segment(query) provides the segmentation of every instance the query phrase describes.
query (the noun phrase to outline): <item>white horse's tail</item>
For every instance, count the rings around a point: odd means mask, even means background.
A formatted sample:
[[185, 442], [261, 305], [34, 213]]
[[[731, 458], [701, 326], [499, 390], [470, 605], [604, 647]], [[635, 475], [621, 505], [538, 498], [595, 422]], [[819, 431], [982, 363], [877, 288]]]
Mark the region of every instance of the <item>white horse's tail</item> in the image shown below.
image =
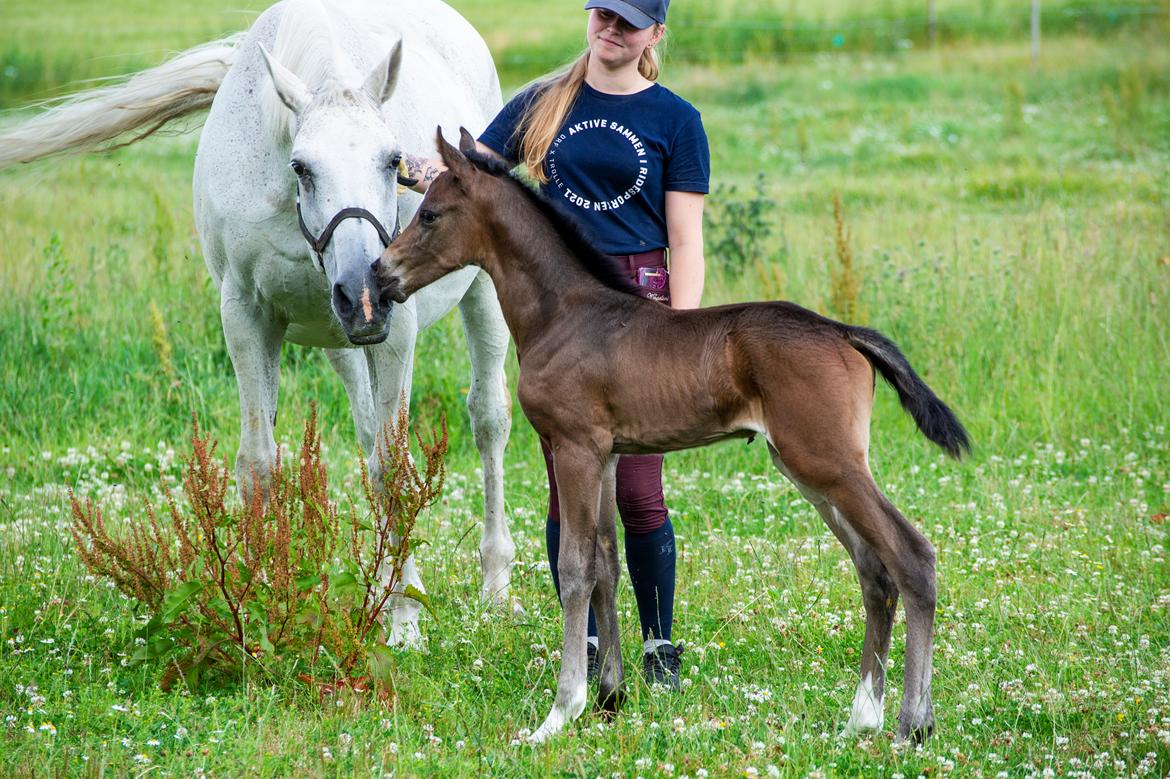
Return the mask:
[[[46, 103], [49, 109], [29, 121], [5, 128], [0, 126], [0, 169], [67, 152], [84, 152], [127, 145], [150, 135], [171, 121], [209, 106], [234, 60], [244, 32], [186, 50], [160, 66], [137, 73], [120, 83], [79, 93], [61, 100]], [[106, 146], [109, 142], [128, 132], [137, 133], [122, 143]]]

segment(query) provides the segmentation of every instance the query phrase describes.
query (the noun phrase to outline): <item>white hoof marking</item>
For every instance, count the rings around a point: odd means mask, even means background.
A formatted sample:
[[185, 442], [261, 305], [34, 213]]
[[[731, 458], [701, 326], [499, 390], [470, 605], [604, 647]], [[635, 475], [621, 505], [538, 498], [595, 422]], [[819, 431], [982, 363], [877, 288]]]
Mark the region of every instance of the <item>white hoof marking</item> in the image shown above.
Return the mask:
[[884, 722], [884, 709], [882, 699], [875, 694], [871, 675], [866, 675], [859, 684], [852, 706], [851, 713], [842, 735], [847, 737], [866, 732], [873, 732], [880, 731]]

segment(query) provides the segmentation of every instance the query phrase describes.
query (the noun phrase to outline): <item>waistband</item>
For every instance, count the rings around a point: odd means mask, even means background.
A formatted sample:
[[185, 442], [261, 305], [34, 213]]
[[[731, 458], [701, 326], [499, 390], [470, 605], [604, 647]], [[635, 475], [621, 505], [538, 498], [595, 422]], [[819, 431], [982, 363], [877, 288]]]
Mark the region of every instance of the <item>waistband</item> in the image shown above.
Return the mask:
[[667, 267], [667, 251], [663, 248], [649, 251], [634, 254], [610, 255], [615, 259], [624, 264], [632, 274], [636, 274], [638, 268], [652, 268]]

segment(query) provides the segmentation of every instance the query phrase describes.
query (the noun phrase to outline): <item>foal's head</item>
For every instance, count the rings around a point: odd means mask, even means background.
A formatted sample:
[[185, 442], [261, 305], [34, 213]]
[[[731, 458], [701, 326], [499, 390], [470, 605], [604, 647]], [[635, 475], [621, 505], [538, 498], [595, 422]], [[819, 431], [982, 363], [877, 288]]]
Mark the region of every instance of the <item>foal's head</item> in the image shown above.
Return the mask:
[[[392, 300], [378, 291], [376, 273], [381, 253], [394, 230], [397, 212], [396, 174], [401, 152], [383, 113], [383, 106], [395, 89], [402, 60], [402, 43], [398, 40], [384, 60], [369, 73], [363, 84], [346, 84], [327, 74], [314, 89], [266, 51], [263, 52], [275, 93], [293, 115], [288, 177], [296, 182], [302, 230], [310, 243], [310, 254], [328, 280], [331, 291], [331, 308], [350, 341], [363, 346], [386, 339]], [[360, 209], [360, 215], [340, 213], [345, 209]]]
[[401, 302], [420, 288], [464, 266], [481, 263], [492, 242], [489, 214], [483, 208], [504, 194], [508, 185], [504, 163], [484, 157], [476, 149], [475, 141], [466, 129], [461, 129], [460, 148], [456, 149], [438, 133], [437, 144], [447, 170], [432, 182], [422, 203], [409, 225], [384, 253], [378, 276], [379, 286], [396, 301]]

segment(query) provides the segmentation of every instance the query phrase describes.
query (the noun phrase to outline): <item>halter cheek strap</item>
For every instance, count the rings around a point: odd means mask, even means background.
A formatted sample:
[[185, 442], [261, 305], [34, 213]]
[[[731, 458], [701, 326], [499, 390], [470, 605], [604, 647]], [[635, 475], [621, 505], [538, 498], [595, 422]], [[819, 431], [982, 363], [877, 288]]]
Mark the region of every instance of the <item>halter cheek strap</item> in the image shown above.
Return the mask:
[[369, 222], [376, 230], [384, 248], [388, 247], [400, 231], [399, 221], [396, 215], [393, 235], [389, 234], [383, 225], [374, 214], [365, 209], [358, 207], [351, 207], [345, 208], [336, 213], [319, 236], [314, 237], [304, 221], [301, 206], [298, 187], [296, 206], [299, 227], [303, 235], [314, 252], [319, 268], [324, 274], [323, 253], [338, 226], [347, 219], [360, 219]]

